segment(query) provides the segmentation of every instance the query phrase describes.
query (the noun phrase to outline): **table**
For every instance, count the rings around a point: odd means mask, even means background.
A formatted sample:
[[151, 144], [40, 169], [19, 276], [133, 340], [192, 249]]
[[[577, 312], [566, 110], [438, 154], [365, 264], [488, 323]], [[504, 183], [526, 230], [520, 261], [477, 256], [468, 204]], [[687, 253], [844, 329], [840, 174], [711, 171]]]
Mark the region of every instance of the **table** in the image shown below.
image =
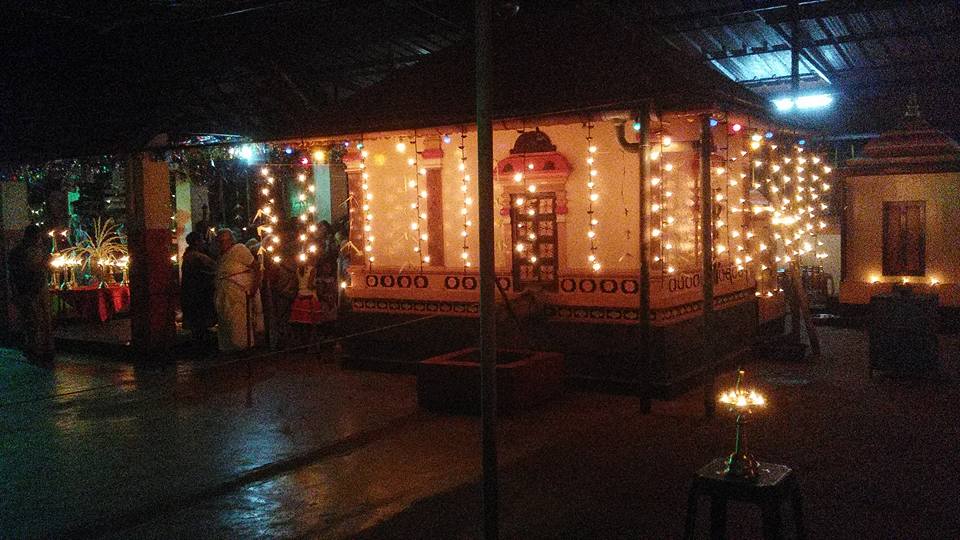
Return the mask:
[[716, 458], [694, 474], [688, 498], [688, 508], [684, 538], [693, 539], [699, 499], [702, 494], [711, 498], [711, 538], [725, 538], [726, 524], [727, 500], [735, 500], [751, 503], [760, 507], [762, 514], [764, 539], [777, 539], [782, 537], [781, 507], [785, 501], [790, 502], [792, 506], [796, 538], [805, 539], [805, 531], [802, 515], [802, 501], [798, 483], [792, 470], [784, 465], [759, 462], [759, 476], [751, 481], [727, 477], [725, 473], [725, 458]]
[[103, 323], [119, 312], [129, 309], [130, 299], [129, 286], [114, 286], [100, 287], [92, 286], [84, 286], [71, 289], [64, 289], [54, 290], [53, 293], [59, 296], [61, 300], [74, 308], [82, 320], [98, 320]]

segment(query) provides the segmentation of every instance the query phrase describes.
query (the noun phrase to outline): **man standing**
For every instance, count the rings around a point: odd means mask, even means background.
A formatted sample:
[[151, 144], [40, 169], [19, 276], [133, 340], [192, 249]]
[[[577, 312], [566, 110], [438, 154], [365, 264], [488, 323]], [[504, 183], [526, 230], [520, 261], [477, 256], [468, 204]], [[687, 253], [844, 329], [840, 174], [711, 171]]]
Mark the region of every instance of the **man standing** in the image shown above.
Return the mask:
[[214, 280], [217, 269], [217, 264], [205, 251], [206, 243], [204, 235], [198, 231], [193, 231], [187, 235], [186, 239], [188, 246], [183, 255], [181, 267], [181, 306], [183, 314], [184, 326], [190, 330], [193, 341], [199, 348], [204, 345], [207, 329], [216, 322], [216, 316], [214, 308]]
[[256, 293], [259, 280], [259, 269], [255, 259], [248, 248], [244, 244], [237, 243], [235, 234], [229, 229], [221, 229], [216, 236], [220, 250], [220, 258], [217, 270], [216, 292], [215, 303], [219, 321], [218, 336], [220, 350], [226, 352], [238, 351], [252, 347], [254, 343], [255, 324], [250, 316], [251, 297]]
[[28, 359], [32, 361], [48, 361], [53, 359], [53, 346], [51, 332], [50, 301], [48, 287], [48, 252], [42, 230], [34, 224], [25, 228], [23, 238], [10, 252], [8, 264], [13, 295], [12, 300], [17, 312], [23, 334], [23, 348]]

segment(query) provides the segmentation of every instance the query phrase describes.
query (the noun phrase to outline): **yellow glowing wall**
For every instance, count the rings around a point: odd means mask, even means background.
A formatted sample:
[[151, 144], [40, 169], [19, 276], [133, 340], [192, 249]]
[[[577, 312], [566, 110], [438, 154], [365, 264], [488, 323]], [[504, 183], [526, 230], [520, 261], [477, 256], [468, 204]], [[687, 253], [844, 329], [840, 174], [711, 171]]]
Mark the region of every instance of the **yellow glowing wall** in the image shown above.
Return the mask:
[[[608, 271], [628, 271], [640, 268], [636, 258], [638, 237], [638, 156], [622, 150], [617, 144], [613, 123], [599, 123], [592, 131], [594, 145], [598, 147], [596, 162], [599, 200], [595, 203], [598, 257]], [[371, 206], [375, 244], [376, 266], [419, 266], [420, 258], [413, 248], [417, 242], [411, 228], [417, 214], [409, 206], [415, 202], [415, 191], [406, 184], [415, 175], [406, 160], [414, 155], [410, 136], [365, 141], [370, 190], [374, 196]], [[566, 183], [568, 210], [566, 217], [567, 236], [560, 239], [561, 258], [567, 263], [566, 268], [588, 270], [586, 257], [589, 253], [586, 174], [586, 129], [578, 124], [541, 127], [560, 151], [571, 162], [573, 169]], [[463, 205], [459, 164], [459, 133], [451, 133], [451, 143], [442, 144], [444, 156], [442, 160], [444, 233], [444, 258], [448, 267], [460, 267], [463, 223], [460, 216]], [[468, 229], [468, 249], [475, 257], [477, 250], [476, 136], [474, 132], [468, 132], [465, 142], [466, 172], [472, 176], [467, 194], [475, 200], [467, 213], [474, 225]], [[497, 266], [505, 270], [510, 264], [511, 243], [499, 207], [501, 190], [498, 186], [495, 194]], [[514, 129], [494, 132], [494, 159], [498, 160], [508, 156], [518, 135]], [[402, 154], [396, 148], [401, 139], [407, 144]], [[422, 147], [424, 139], [418, 136], [418, 146]]]
[[960, 229], [960, 173], [903, 175], [876, 177], [854, 177], [846, 179], [848, 212], [846, 248], [848, 279], [856, 281], [870, 281], [873, 275], [883, 280], [896, 279], [882, 276], [883, 220], [883, 203], [887, 201], [926, 201], [925, 236], [926, 277], [952, 283], [960, 282], [960, 252], [957, 248], [957, 233]]

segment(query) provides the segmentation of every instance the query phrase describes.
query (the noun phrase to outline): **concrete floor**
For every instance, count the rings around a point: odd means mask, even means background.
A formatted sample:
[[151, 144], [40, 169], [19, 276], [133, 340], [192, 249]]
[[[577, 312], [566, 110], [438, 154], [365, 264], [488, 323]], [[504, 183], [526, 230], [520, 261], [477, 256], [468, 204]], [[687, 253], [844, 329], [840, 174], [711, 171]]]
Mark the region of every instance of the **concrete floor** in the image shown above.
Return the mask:
[[[344, 371], [331, 361], [332, 353], [239, 361], [208, 360], [153, 367], [77, 355], [60, 358], [52, 369], [32, 366], [7, 349], [0, 358], [0, 525], [1, 537], [242, 538], [262, 537], [475, 538], [478, 512], [479, 424], [475, 418], [437, 415], [417, 410], [413, 376]], [[866, 337], [858, 330], [822, 329], [825, 353], [817, 363], [747, 365], [771, 399], [771, 408], [748, 427], [749, 443], [762, 460], [789, 464], [798, 470], [810, 538], [960, 538], [956, 498], [960, 484], [960, 388], [957, 384], [960, 352], [956, 336], [944, 338], [943, 372], [931, 380], [867, 378]], [[502, 538], [677, 538], [682, 532], [689, 475], [707, 461], [730, 450], [733, 430], [731, 418], [703, 419], [700, 388], [674, 401], [655, 403], [653, 415], [643, 415], [635, 398], [576, 392], [537, 410], [500, 420]], [[759, 537], [759, 512], [733, 504], [727, 530], [731, 538]], [[704, 502], [699, 523], [701, 537], [707, 528]]]

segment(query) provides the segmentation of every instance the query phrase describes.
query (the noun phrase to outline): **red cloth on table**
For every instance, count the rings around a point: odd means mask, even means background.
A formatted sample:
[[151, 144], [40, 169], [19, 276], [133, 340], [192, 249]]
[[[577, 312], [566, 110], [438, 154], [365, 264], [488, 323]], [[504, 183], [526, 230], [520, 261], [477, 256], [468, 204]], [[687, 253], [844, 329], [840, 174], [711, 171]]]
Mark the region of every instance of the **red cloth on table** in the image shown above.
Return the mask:
[[326, 320], [324, 307], [315, 295], [311, 294], [307, 295], [301, 294], [293, 301], [291, 312], [289, 318], [289, 323], [310, 324], [316, 324]]
[[56, 294], [60, 296], [61, 300], [71, 305], [83, 320], [97, 320], [104, 322], [119, 312], [129, 309], [130, 299], [129, 286], [109, 286], [102, 288], [94, 286], [87, 286], [71, 289], [57, 290]]

